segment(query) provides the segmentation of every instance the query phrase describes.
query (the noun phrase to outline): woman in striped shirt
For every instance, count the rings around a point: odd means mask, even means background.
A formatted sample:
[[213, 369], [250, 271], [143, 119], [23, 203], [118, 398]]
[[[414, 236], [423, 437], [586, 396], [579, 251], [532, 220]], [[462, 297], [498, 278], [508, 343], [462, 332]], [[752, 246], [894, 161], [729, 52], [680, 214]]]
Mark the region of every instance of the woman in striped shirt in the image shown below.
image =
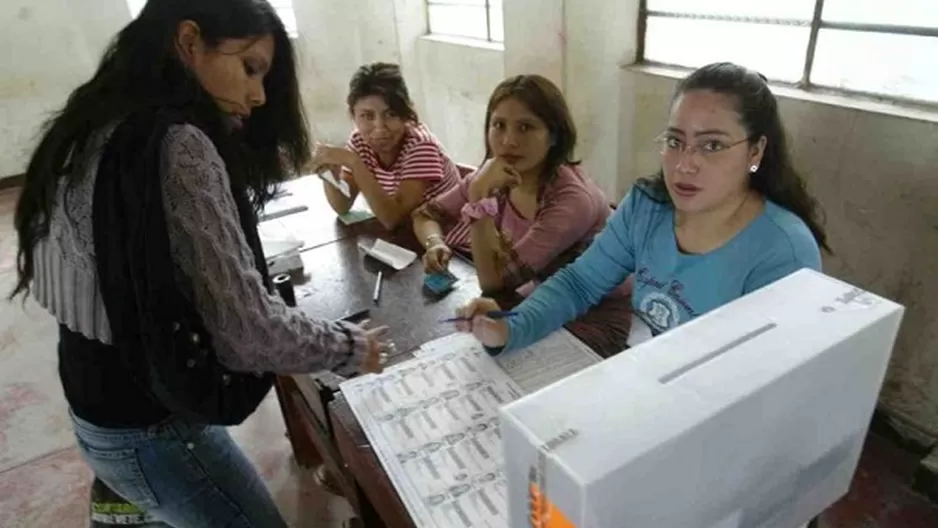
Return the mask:
[[360, 67], [352, 77], [347, 102], [356, 127], [344, 148], [319, 144], [314, 151], [312, 163], [317, 171], [326, 168], [348, 183], [350, 192], [348, 196], [334, 186], [324, 182], [328, 202], [339, 215], [348, 212], [359, 193], [363, 195], [377, 218], [387, 229], [392, 229], [408, 218], [413, 210], [423, 203], [454, 187], [459, 180], [458, 170], [437, 139], [419, 119], [398, 66], [394, 64], [377, 63]]

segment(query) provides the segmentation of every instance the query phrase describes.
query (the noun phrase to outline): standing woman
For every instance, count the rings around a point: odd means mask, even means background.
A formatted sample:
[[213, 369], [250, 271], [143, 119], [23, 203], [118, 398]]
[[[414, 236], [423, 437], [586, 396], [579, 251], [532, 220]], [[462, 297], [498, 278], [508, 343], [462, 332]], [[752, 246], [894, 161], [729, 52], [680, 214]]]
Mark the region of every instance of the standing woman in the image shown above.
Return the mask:
[[[775, 96], [761, 75], [731, 63], [716, 63], [698, 69], [681, 82], [672, 101], [668, 123], [659, 138], [662, 169], [657, 176], [639, 181], [629, 192], [596, 240], [578, 260], [549, 279], [515, 310], [519, 313], [508, 321], [494, 321], [483, 314], [498, 307], [492, 300], [479, 299], [460, 310], [462, 316], [473, 317], [471, 323], [459, 325], [461, 330], [473, 332], [492, 352], [526, 347], [583, 313], [634, 272], [632, 306], [638, 322], [655, 336], [805, 267], [820, 270], [820, 248], [828, 249], [816, 200], [807, 192], [803, 179], [793, 168]], [[633, 325], [630, 345], [638, 329]]]
[[256, 228], [256, 212], [272, 194], [272, 186], [298, 170], [308, 159], [307, 132], [299, 98], [292, 45], [280, 20], [266, 0], [152, 0], [112, 43], [93, 77], [71, 94], [64, 108], [47, 124], [29, 165], [14, 219], [19, 238], [17, 294], [30, 292], [60, 322], [59, 371], [81, 453], [99, 478], [121, 496], [170, 526], [279, 527], [284, 523], [258, 475], [223, 427], [244, 421], [268, 393], [275, 373], [299, 373], [327, 369], [380, 371], [380, 331], [311, 319], [272, 294]]
[[411, 212], [424, 202], [437, 196], [451, 188], [459, 181], [459, 170], [426, 125], [420, 122], [399, 67], [395, 64], [376, 63], [359, 67], [350, 81], [347, 105], [355, 127], [345, 147], [318, 145], [314, 151], [312, 165], [316, 171], [328, 168], [348, 183], [351, 196], [346, 196], [334, 186], [324, 182], [327, 199], [337, 214], [347, 213], [360, 192], [384, 228], [391, 229], [410, 219]]

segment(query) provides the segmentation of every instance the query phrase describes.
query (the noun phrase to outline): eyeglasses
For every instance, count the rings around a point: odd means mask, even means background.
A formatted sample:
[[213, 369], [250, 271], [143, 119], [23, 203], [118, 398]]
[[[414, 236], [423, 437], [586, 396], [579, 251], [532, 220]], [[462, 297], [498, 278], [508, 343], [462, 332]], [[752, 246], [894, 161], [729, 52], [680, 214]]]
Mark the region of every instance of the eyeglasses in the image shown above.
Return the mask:
[[669, 156], [675, 156], [689, 150], [691, 155], [700, 154], [704, 160], [736, 146], [750, 141], [751, 137], [747, 137], [732, 143], [726, 143], [722, 141], [714, 139], [710, 139], [702, 140], [694, 144], [688, 144], [674, 135], [666, 132], [656, 138], [655, 142], [659, 144], [659, 151], [662, 155]]

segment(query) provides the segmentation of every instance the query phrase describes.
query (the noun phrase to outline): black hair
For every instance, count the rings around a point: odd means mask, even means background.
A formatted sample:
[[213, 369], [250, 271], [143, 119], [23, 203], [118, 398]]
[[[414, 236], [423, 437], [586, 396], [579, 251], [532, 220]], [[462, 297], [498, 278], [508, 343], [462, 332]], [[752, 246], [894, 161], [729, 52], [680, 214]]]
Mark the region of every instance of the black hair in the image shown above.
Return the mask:
[[[276, 184], [305, 165], [309, 158], [309, 136], [300, 98], [293, 47], [282, 22], [266, 0], [149, 0], [138, 16], [119, 32], [109, 45], [94, 75], [70, 94], [64, 107], [43, 125], [39, 142], [28, 163], [23, 189], [17, 204], [14, 220], [19, 239], [17, 261], [18, 281], [9, 298], [28, 292], [33, 276], [33, 250], [38, 241], [48, 235], [50, 215], [60, 181], [64, 179], [70, 185], [85, 175], [75, 168], [87, 157], [91, 138], [98, 132], [141, 110], [166, 107], [179, 111], [215, 143], [232, 176], [249, 190], [256, 210], [271, 198]], [[184, 20], [195, 23], [205, 44], [213, 48], [225, 40], [273, 37], [275, 49], [273, 60], [263, 82], [267, 103], [253, 111], [243, 132], [236, 138], [227, 132], [219, 107], [180, 59], [176, 47], [177, 31]]]
[[[823, 225], [823, 213], [817, 200], [809, 193], [804, 179], [793, 166], [786, 133], [779, 113], [777, 99], [771, 91], [764, 76], [756, 72], [732, 63], [723, 62], [706, 65], [696, 70], [680, 82], [671, 101], [672, 106], [681, 94], [698, 90], [705, 90], [729, 96], [735, 101], [740, 123], [745, 130], [750, 144], [756, 144], [763, 136], [767, 139], [762, 159], [757, 171], [749, 176], [750, 186], [766, 198], [794, 213], [807, 225], [819, 246], [831, 253]], [[656, 176], [641, 179], [638, 185], [653, 197], [662, 200], [670, 200], [663, 179], [663, 174], [660, 170]]]
[[486, 159], [492, 157], [492, 152], [488, 142], [488, 131], [491, 124], [491, 117], [496, 107], [506, 99], [513, 98], [520, 102], [546, 124], [550, 138], [550, 146], [545, 159], [542, 177], [542, 183], [549, 181], [555, 177], [561, 165], [576, 165], [580, 162], [574, 158], [577, 141], [577, 132], [570, 110], [562, 93], [552, 81], [540, 75], [530, 74], [513, 76], [501, 82], [494, 90], [488, 102], [484, 125], [486, 152]]
[[359, 67], [350, 80], [347, 101], [348, 108], [350, 113], [354, 111], [354, 105], [360, 100], [369, 96], [379, 96], [396, 115], [407, 121], [417, 123], [419, 119], [400, 69], [397, 64], [379, 62]]

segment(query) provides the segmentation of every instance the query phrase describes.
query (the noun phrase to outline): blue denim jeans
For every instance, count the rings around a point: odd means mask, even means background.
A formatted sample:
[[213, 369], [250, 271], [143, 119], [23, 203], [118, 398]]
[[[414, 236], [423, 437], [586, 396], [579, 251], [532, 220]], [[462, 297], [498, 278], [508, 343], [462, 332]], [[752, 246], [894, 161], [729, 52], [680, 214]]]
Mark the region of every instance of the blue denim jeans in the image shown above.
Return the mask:
[[113, 429], [96, 426], [72, 415], [79, 450], [97, 477], [123, 498], [144, 510], [159, 521], [175, 528], [227, 527], [232, 528], [287, 528], [260, 476], [223, 427], [191, 423], [181, 419], [173, 419], [156, 426], [142, 429]]

